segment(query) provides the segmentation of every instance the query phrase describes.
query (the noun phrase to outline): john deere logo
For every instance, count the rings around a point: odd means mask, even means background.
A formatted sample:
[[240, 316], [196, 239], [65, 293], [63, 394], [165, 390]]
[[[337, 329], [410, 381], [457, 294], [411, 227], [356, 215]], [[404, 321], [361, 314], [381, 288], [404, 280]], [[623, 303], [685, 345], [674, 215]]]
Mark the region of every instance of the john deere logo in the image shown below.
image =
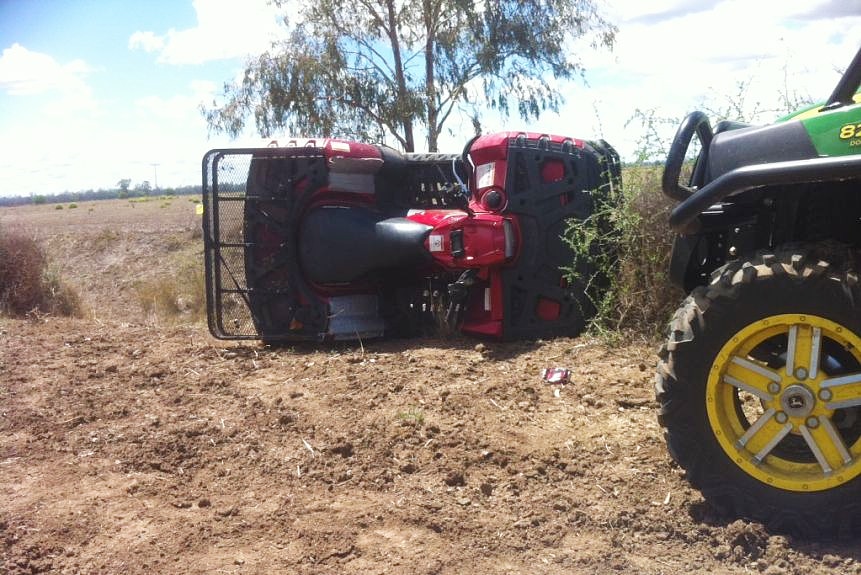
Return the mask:
[[784, 410], [789, 416], [798, 417], [803, 417], [809, 414], [813, 408], [815, 403], [815, 398], [810, 390], [800, 384], [795, 384], [787, 388], [780, 401]]

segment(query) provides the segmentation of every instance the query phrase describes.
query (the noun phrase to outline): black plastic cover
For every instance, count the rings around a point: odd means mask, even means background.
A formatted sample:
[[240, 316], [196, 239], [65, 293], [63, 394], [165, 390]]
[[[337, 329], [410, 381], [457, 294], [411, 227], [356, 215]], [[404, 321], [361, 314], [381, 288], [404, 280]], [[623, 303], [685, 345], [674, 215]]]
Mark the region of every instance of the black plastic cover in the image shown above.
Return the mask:
[[716, 129], [710, 146], [708, 158], [707, 181], [713, 180], [737, 168], [750, 165], [815, 158], [818, 154], [802, 123], [798, 121], [791, 121], [760, 127], [750, 127], [720, 131]]
[[[596, 311], [586, 286], [593, 272], [590, 262], [573, 262], [574, 254], [563, 238], [570, 221], [583, 221], [593, 215], [599, 200], [619, 178], [618, 157], [609, 145], [597, 144], [581, 148], [562, 145], [546, 141], [517, 138], [510, 142], [508, 153], [507, 191], [510, 203], [505, 213], [516, 214], [520, 226], [521, 252], [514, 266], [503, 270], [503, 285], [505, 308], [503, 323], [503, 336], [507, 339], [577, 335]], [[562, 162], [565, 174], [557, 181], [547, 182], [542, 180], [542, 167], [547, 161]], [[541, 317], [539, 305], [546, 300], [559, 306], [558, 318]], [[562, 269], [573, 265], [578, 279], [566, 281]]]

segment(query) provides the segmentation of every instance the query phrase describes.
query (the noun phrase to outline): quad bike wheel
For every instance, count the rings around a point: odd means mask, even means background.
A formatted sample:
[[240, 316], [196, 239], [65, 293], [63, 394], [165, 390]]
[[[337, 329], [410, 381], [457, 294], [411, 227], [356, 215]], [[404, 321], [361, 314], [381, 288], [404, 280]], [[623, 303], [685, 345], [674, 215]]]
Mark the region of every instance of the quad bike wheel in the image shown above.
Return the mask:
[[697, 288], [674, 315], [667, 344], [662, 348], [656, 388], [671, 455], [687, 471], [689, 480], [718, 510], [758, 520], [777, 530], [820, 536], [861, 531], [861, 344], [861, 315], [856, 306], [860, 295], [856, 277], [813, 255], [812, 249], [757, 256], [745, 262], [733, 262], [716, 271], [710, 285]]

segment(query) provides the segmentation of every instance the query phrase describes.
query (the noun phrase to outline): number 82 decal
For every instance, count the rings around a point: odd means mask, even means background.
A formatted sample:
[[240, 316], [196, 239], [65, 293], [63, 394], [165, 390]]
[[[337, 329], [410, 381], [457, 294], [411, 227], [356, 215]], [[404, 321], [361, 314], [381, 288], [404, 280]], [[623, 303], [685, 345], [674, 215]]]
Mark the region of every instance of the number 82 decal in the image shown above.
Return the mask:
[[850, 123], [842, 126], [839, 133], [839, 139], [851, 139], [857, 137], [861, 137], [861, 123]]

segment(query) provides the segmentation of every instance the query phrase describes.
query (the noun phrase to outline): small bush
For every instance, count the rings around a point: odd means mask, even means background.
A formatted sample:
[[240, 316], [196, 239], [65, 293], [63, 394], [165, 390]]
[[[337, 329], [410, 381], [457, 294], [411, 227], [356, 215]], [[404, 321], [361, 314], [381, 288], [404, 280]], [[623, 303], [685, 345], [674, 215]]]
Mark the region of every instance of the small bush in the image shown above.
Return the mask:
[[23, 317], [34, 312], [66, 316], [80, 316], [82, 308], [79, 296], [73, 289], [62, 281], [58, 272], [49, 266], [44, 252], [33, 238], [20, 233], [0, 231], [0, 313], [13, 317]]
[[70, 203], [68, 207], [70, 209], [75, 209], [79, 206], [75, 203]]
[[[632, 329], [648, 336], [657, 335], [671, 312], [681, 299], [681, 293], [671, 289], [668, 277], [670, 250], [673, 236], [667, 225], [670, 203], [660, 192], [657, 181], [660, 176], [660, 169], [653, 166], [636, 166], [623, 169], [624, 188], [613, 201], [600, 206], [595, 214], [587, 222], [571, 221], [564, 237], [574, 251], [575, 259], [587, 258], [593, 265], [594, 275], [589, 278], [572, 278], [588, 285], [601, 284], [601, 289], [586, 290], [598, 311], [591, 324], [592, 331], [612, 338], [620, 335], [621, 330]], [[598, 227], [601, 220], [610, 225]], [[568, 269], [569, 278], [575, 272]]]
[[573, 250], [576, 258], [590, 258], [595, 268], [594, 277], [586, 279], [587, 285], [600, 280], [604, 289], [588, 291], [598, 312], [591, 323], [592, 331], [612, 338], [620, 336], [623, 330], [631, 329], [650, 337], [659, 335], [670, 314], [682, 299], [683, 293], [671, 286], [668, 276], [670, 254], [673, 235], [666, 224], [672, 203], [661, 194], [659, 187], [660, 168], [652, 166], [632, 166], [622, 171], [625, 186], [616, 203], [602, 206], [594, 217], [598, 219], [602, 217], [612, 225], [609, 231], [598, 230], [593, 222], [571, 222], [566, 231], [566, 240]]
[[[599, 311], [592, 324], [593, 330], [618, 338], [624, 328], [631, 328], [647, 336], [663, 335], [666, 322], [684, 297], [683, 291], [669, 282], [669, 262], [674, 234], [668, 227], [668, 216], [675, 204], [661, 193], [663, 163], [671, 142], [669, 138], [682, 119], [661, 116], [653, 109], [636, 109], [626, 125], [639, 125], [636, 160], [623, 169], [623, 190], [617, 202], [600, 207], [602, 214], [584, 225], [569, 225], [565, 237], [577, 257], [595, 257], [599, 277], [603, 273], [610, 277], [609, 288], [595, 299]], [[750, 123], [762, 121], [762, 115], [785, 114], [799, 108], [810, 99], [795, 93], [781, 93], [779, 110], [769, 110], [749, 98], [751, 80], [736, 82], [737, 93], [724, 97], [724, 101], [704, 106], [715, 123], [722, 118]], [[687, 162], [683, 165], [681, 181], [688, 179], [700, 147], [696, 138], [688, 150]], [[608, 241], [598, 224], [602, 218], [611, 222], [615, 236]], [[615, 243], [615, 251], [595, 250], [603, 244]]]
[[42, 273], [46, 266], [44, 253], [33, 239], [20, 234], [6, 233], [0, 232], [0, 299], [5, 313], [15, 316], [21, 316], [33, 309], [38, 309], [41, 299], [41, 285]]
[[62, 210], [64, 209], [62, 205], [61, 204], [57, 204], [54, 209], [57, 210]]
[[176, 233], [164, 237], [164, 249], [168, 252], [178, 252], [188, 245], [189, 240], [186, 234], [182, 233]]

